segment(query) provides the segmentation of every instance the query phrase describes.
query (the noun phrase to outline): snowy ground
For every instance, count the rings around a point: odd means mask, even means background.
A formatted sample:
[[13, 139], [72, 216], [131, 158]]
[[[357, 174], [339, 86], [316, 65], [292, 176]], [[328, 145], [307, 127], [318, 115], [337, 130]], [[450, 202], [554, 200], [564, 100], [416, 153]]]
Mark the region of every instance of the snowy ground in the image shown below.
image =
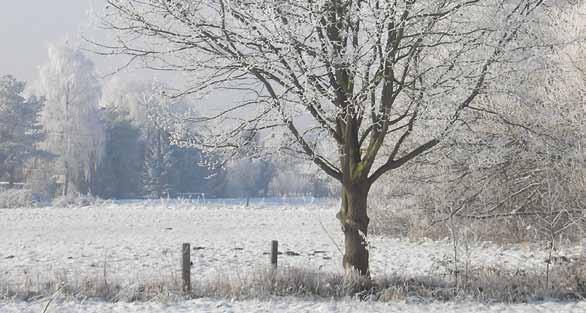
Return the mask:
[[[134, 201], [118, 203], [109, 203], [83, 208], [57, 208], [0, 210], [0, 281], [16, 284], [23, 283], [23, 277], [38, 282], [56, 277], [98, 277], [106, 274], [109, 280], [127, 283], [177, 275], [181, 243], [186, 242], [192, 243], [193, 280], [220, 274], [246, 273], [267, 265], [269, 261], [268, 253], [271, 240], [279, 240], [281, 255], [279, 261], [281, 266], [293, 265], [333, 272], [341, 270], [341, 255], [336, 246], [342, 246], [342, 234], [335, 218], [336, 204], [332, 202], [308, 203], [304, 201], [287, 202], [277, 201], [257, 202], [246, 208], [238, 203], [211, 202], [206, 204], [175, 201]], [[57, 312], [163, 312], [207, 311], [214, 312], [361, 312], [392, 312], [397, 311], [430, 312], [447, 310], [449, 305], [439, 304], [426, 307], [377, 304], [339, 303], [320, 303], [278, 300], [274, 302], [243, 302], [227, 304], [210, 300], [196, 300], [174, 306], [155, 304], [127, 304], [128, 308], [115, 308], [109, 304], [92, 303], [86, 305], [62, 304]], [[374, 275], [395, 272], [407, 275], [427, 274], [436, 270], [438, 261], [451, 253], [449, 242], [410, 242], [406, 240], [383, 238], [371, 238], [371, 268]], [[473, 264], [497, 265], [512, 268], [544, 267], [545, 254], [531, 247], [515, 246], [505, 248], [488, 244], [474, 243], [469, 256]], [[584, 303], [567, 305], [557, 304], [534, 305], [531, 311], [548, 312], [552, 305], [569, 312], [586, 312]], [[37, 303], [0, 305], [0, 312], [39, 312]], [[580, 246], [564, 252], [569, 255], [582, 253]], [[497, 307], [481, 307], [485, 312], [501, 312]], [[288, 250], [300, 255], [286, 255]], [[457, 310], [467, 311], [465, 306]]]
[[[229, 313], [283, 313], [287, 312], [302, 313], [379, 313], [387, 312], [392, 313], [402, 312], [417, 313], [514, 313], [586, 313], [586, 302], [570, 303], [551, 303], [508, 305], [499, 304], [491, 305], [486, 305], [474, 303], [443, 303], [421, 304], [383, 303], [367, 303], [351, 301], [327, 302], [304, 301], [295, 299], [276, 299], [272, 301], [252, 301], [230, 302], [208, 299], [199, 299], [175, 304], [147, 303], [119, 303], [115, 304], [90, 302], [85, 304], [73, 303], [54, 304], [48, 312], [71, 313], [136, 313], [140, 312], [157, 313], [182, 313], [193, 312], [202, 313], [206, 312]], [[0, 313], [35, 313], [42, 312], [45, 303], [28, 303], [0, 304]]]

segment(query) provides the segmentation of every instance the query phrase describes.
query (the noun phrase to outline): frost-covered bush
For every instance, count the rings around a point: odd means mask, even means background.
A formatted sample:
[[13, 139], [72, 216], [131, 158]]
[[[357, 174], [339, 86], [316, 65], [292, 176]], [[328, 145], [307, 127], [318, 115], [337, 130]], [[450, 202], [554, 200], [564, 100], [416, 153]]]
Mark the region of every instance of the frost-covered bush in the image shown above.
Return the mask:
[[[502, 84], [488, 86], [465, 116], [476, 123], [461, 123], [435, 151], [402, 168], [384, 180], [384, 194], [401, 194], [401, 189], [410, 191], [405, 196], [416, 200], [411, 212], [416, 212], [418, 222], [425, 220], [429, 229], [441, 227], [452, 218], [463, 224], [475, 225], [484, 239], [513, 241], [536, 240], [581, 239], [586, 228], [586, 181], [584, 139], [586, 128], [584, 113], [586, 61], [581, 46], [573, 38], [573, 28], [584, 28], [583, 19], [578, 12], [585, 9], [584, 3], [559, 10], [552, 9], [551, 16], [543, 17], [546, 23], [554, 26], [535, 31], [536, 41], [551, 42], [551, 49], [526, 50], [528, 61], [513, 76], [501, 75]], [[383, 207], [393, 208], [394, 198], [383, 198]], [[570, 21], [563, 26], [556, 23], [560, 20]], [[504, 65], [500, 70], [507, 74], [507, 69]]]
[[0, 191], [0, 208], [20, 208], [33, 207], [36, 205], [36, 201], [34, 201], [33, 193], [29, 190], [8, 189], [4, 191]]

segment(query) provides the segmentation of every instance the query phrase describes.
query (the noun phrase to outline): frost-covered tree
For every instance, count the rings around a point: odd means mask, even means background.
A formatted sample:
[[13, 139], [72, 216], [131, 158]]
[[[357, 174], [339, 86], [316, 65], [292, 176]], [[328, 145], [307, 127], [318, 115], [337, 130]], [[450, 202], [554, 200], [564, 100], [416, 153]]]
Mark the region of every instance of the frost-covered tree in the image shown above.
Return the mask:
[[174, 160], [173, 151], [167, 135], [161, 130], [155, 130], [150, 135], [147, 142], [144, 161], [144, 173], [143, 184], [145, 193], [149, 196], [159, 198], [169, 195], [171, 189], [170, 182], [171, 169], [173, 166]]
[[99, 118], [99, 104], [101, 92], [101, 85], [97, 77], [93, 62], [89, 59], [79, 50], [63, 45], [51, 44], [48, 49], [49, 61], [40, 69], [38, 85], [36, 92], [47, 100], [41, 115], [41, 123], [46, 134], [46, 138], [43, 144], [44, 148], [58, 156], [57, 164], [58, 174], [63, 176], [63, 194], [67, 194], [75, 191], [84, 194], [91, 192], [95, 182], [96, 174], [96, 169], [103, 155], [104, 143], [104, 127]]
[[0, 178], [6, 177], [10, 188], [17, 178], [18, 173], [30, 158], [35, 157], [46, 156], [37, 147], [38, 142], [42, 139], [42, 134], [39, 123], [39, 112], [42, 106], [42, 100], [33, 97], [26, 99], [23, 95], [25, 88], [25, 83], [16, 80], [13, 76], [7, 75], [0, 78]]
[[[444, 153], [430, 156], [421, 162], [403, 170], [404, 180], [418, 185], [419, 205], [436, 214], [435, 220], [446, 220], [449, 216], [469, 220], [485, 220], [490, 222], [497, 218], [518, 225], [520, 235], [541, 236], [540, 232], [528, 234], [538, 229], [544, 221], [557, 221], [558, 227], [573, 231], [566, 222], [579, 225], [586, 209], [585, 137], [586, 133], [586, 53], [585, 46], [586, 38], [585, 1], [550, 8], [547, 15], [540, 16], [540, 27], [534, 29], [531, 36], [536, 44], [548, 49], [518, 50], [518, 55], [528, 60], [510, 76], [510, 66], [500, 66], [501, 84], [489, 84], [494, 91], [479, 98], [468, 114], [477, 123], [464, 125], [441, 147]], [[412, 175], [413, 171], [422, 175]]]
[[239, 197], [246, 198], [248, 204], [248, 200], [252, 197], [260, 197], [267, 196], [269, 189], [269, 184], [274, 174], [274, 167], [272, 163], [267, 160], [247, 158], [240, 158], [229, 161], [226, 167], [227, 182], [226, 187], [225, 194], [230, 197]]
[[[128, 126], [139, 130], [139, 142], [132, 144], [126, 140], [122, 146], [120, 138], [108, 138], [109, 149], [107, 159], [110, 164], [125, 164], [125, 168], [134, 171], [137, 165], [133, 166], [129, 162], [134, 159], [136, 144], [142, 146], [143, 152], [140, 161], [135, 163], [141, 167], [141, 179], [137, 186], [148, 196], [159, 197], [163, 195], [175, 196], [184, 194], [218, 192], [210, 186], [217, 183], [216, 179], [208, 179], [212, 173], [203, 164], [206, 159], [197, 149], [186, 147], [182, 148], [171, 145], [168, 134], [168, 130], [159, 125], [153, 116], [163, 103], [169, 102], [172, 112], [183, 111], [185, 99], [176, 99], [169, 101], [161, 96], [162, 84], [155, 81], [150, 82], [144, 81], [126, 80], [115, 78], [106, 83], [103, 91], [101, 104], [107, 108], [108, 116], [107, 120], [114, 126], [113, 131], [129, 131]], [[112, 182], [118, 180], [117, 175], [110, 175]], [[110, 154], [117, 155], [111, 159]], [[131, 124], [127, 125], [126, 120]], [[121, 137], [131, 139], [126, 136]], [[124, 121], [119, 119], [123, 117]]]
[[223, 178], [217, 171], [211, 171], [206, 164], [208, 156], [204, 155], [198, 149], [191, 147], [184, 147], [172, 146], [173, 154], [173, 164], [170, 170], [170, 184], [172, 196], [197, 196], [202, 195], [219, 196], [219, 192], [216, 188]]
[[371, 187], [382, 175], [398, 168], [433, 148], [449, 135], [455, 125], [468, 122], [466, 112], [479, 96], [487, 92], [486, 84], [497, 80], [492, 71], [498, 64], [519, 62], [515, 52], [532, 43], [530, 39], [533, 14], [541, 8], [545, 0], [433, 0], [429, 1], [409, 0], [390, 1], [374, 0], [230, 0], [193, 1], [183, 0], [108, 0], [103, 23], [115, 32], [116, 41], [99, 45], [108, 53], [128, 55], [149, 69], [185, 72], [190, 75], [189, 86], [179, 94], [206, 95], [214, 91], [237, 90], [240, 96], [235, 101], [204, 99], [199, 107], [203, 114], [185, 120], [199, 123], [195, 137], [185, 126], [175, 140], [210, 150], [227, 150], [228, 155], [236, 155], [231, 150], [240, 148], [240, 134], [252, 131], [271, 132], [283, 140], [273, 147], [302, 154], [342, 185], [342, 205], [338, 215], [345, 237], [344, 267], [368, 276], [369, 268], [367, 198]]
[[98, 168], [98, 187], [96, 190], [96, 195], [104, 198], [128, 198], [142, 195], [143, 187], [142, 183], [143, 177], [143, 169], [145, 144], [142, 136], [142, 132], [132, 121], [129, 115], [109, 107], [105, 109], [102, 118], [105, 124], [106, 134], [104, 156]]
[[267, 159], [258, 157], [257, 151], [262, 148], [261, 138], [257, 132], [251, 131], [242, 132], [239, 143], [240, 147], [237, 158], [229, 159], [226, 166], [226, 175], [227, 180], [225, 194], [231, 197], [236, 196], [246, 198], [248, 205], [250, 197], [261, 196], [265, 196], [268, 192], [269, 184], [274, 174], [274, 165]]
[[156, 106], [159, 99], [158, 94], [159, 84], [155, 82], [140, 81], [124, 79], [115, 77], [105, 83], [102, 92], [101, 105], [105, 107], [110, 111], [123, 115], [127, 115], [128, 119], [136, 126], [140, 128], [145, 133], [147, 129], [154, 127], [149, 117], [149, 109]]
[[281, 156], [279, 160], [275, 160], [275, 167], [273, 176], [269, 188], [272, 195], [279, 196], [306, 196], [310, 195], [316, 197], [325, 197], [333, 195], [337, 193], [332, 191], [336, 188], [331, 188], [333, 181], [313, 164], [299, 160], [293, 157]]

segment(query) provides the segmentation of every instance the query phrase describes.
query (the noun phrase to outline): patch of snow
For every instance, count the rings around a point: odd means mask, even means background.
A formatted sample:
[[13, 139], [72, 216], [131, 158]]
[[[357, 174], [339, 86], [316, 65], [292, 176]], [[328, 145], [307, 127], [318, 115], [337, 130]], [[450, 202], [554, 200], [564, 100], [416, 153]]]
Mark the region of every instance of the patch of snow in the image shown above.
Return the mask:
[[[341, 255], [336, 246], [343, 247], [343, 235], [335, 217], [337, 205], [330, 203], [279, 205], [271, 204], [253, 205], [247, 208], [240, 205], [206, 204], [157, 200], [144, 202], [106, 203], [77, 209], [55, 208], [0, 210], [0, 279], [18, 281], [24, 273], [34, 278], [56, 273], [84, 277], [106, 273], [111, 278], [117, 277], [124, 280], [165, 275], [176, 275], [179, 271], [181, 244], [188, 241], [192, 245], [193, 279], [199, 279], [217, 273], [243, 273], [269, 265], [270, 240], [279, 240], [279, 250], [284, 253], [279, 259], [279, 265], [301, 266], [333, 272], [342, 270]], [[433, 271], [437, 261], [451, 254], [450, 241], [428, 241], [412, 242], [405, 239], [370, 237], [371, 270], [374, 275], [396, 273], [408, 275], [425, 275]], [[503, 248], [495, 245], [479, 244], [470, 253], [471, 264], [498, 265], [514, 269], [544, 266], [545, 252], [526, 247], [514, 246]], [[580, 254], [581, 246], [565, 254]], [[301, 255], [284, 254], [288, 250]]]

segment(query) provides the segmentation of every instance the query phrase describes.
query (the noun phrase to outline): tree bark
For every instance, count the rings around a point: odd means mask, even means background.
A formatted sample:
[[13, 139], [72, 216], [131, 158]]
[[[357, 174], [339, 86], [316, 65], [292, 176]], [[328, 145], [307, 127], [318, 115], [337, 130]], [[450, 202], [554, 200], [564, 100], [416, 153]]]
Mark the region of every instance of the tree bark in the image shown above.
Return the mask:
[[367, 234], [369, 222], [367, 211], [367, 200], [369, 188], [368, 184], [364, 183], [360, 183], [349, 187], [345, 187], [342, 193], [342, 204], [341, 209], [337, 216], [341, 223], [345, 238], [345, 253], [343, 257], [343, 265], [346, 272], [356, 272], [364, 276], [370, 276], [369, 267], [369, 253], [367, 243]]

